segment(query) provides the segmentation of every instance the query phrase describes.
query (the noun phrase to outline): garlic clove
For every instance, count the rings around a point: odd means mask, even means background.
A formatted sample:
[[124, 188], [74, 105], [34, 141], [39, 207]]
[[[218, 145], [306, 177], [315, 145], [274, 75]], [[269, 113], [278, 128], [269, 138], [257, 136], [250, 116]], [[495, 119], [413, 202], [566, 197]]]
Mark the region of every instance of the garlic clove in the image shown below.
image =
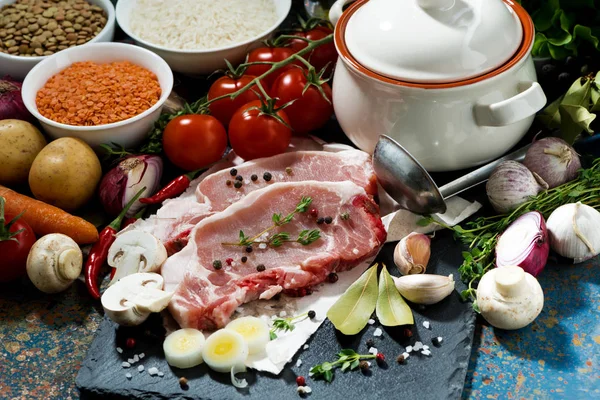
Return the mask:
[[571, 203], [559, 207], [552, 212], [546, 224], [549, 234], [551, 248], [563, 257], [572, 258], [577, 263], [590, 259], [600, 253], [600, 232], [597, 228], [600, 224], [600, 212], [593, 208], [587, 205], [579, 203]]
[[413, 303], [428, 305], [437, 303], [450, 295], [454, 291], [455, 283], [452, 275], [446, 276], [427, 274], [420, 274], [418, 275], [407, 275], [400, 277], [394, 277], [395, 284], [401, 295]]
[[402, 275], [421, 274], [425, 272], [431, 253], [431, 245], [430, 238], [426, 235], [420, 233], [412, 232], [401, 240], [397, 245], [394, 252], [394, 261], [399, 270]]

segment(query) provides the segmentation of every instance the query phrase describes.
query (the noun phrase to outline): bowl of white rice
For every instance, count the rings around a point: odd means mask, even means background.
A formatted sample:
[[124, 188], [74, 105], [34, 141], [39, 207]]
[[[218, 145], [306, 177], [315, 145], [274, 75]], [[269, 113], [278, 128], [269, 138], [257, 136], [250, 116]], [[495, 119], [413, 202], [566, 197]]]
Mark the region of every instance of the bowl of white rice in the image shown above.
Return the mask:
[[207, 75], [218, 69], [226, 68], [225, 59], [235, 65], [244, 61], [246, 54], [251, 50], [260, 46], [262, 41], [269, 38], [286, 17], [291, 9], [291, 0], [119, 0], [116, 7], [116, 18], [119, 25], [137, 44], [154, 52], [164, 59], [174, 71], [189, 75]]

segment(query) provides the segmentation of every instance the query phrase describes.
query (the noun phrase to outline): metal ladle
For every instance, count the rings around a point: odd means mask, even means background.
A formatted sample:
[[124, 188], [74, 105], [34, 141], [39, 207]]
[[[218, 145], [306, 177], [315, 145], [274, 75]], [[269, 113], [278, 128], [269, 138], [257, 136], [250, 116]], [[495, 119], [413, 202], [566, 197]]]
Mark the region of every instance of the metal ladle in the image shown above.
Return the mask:
[[523, 160], [530, 145], [524, 147], [477, 169], [439, 188], [429, 174], [411, 154], [393, 139], [385, 135], [381, 135], [375, 148], [373, 156], [373, 164], [375, 173], [379, 182], [385, 191], [403, 208], [417, 214], [424, 214], [445, 213], [446, 205], [444, 200], [486, 181], [494, 170], [501, 162], [510, 160], [519, 161]]

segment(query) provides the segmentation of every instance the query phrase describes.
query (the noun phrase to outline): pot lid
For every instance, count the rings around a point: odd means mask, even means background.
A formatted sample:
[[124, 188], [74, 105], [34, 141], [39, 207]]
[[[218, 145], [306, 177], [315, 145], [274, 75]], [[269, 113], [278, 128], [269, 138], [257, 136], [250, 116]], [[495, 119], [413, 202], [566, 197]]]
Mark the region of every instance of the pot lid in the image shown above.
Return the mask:
[[345, 39], [348, 49], [354, 58], [365, 67], [377, 73], [394, 79], [420, 83], [445, 83], [469, 79], [492, 71], [510, 60], [520, 46], [523, 34], [522, 27], [517, 15], [501, 0], [370, 0], [361, 6], [350, 18], [345, 31]]

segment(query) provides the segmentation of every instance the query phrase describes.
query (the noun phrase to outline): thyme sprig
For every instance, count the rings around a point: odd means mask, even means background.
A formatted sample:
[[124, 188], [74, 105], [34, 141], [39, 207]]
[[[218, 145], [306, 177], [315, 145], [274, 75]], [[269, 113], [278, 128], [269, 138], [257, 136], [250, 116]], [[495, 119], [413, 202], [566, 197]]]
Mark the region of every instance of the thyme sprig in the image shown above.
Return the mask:
[[286, 318], [278, 318], [272, 321], [273, 326], [270, 331], [270, 340], [273, 340], [277, 338], [276, 332], [280, 331], [284, 332], [293, 331], [295, 328], [295, 324], [309, 318], [308, 312], [294, 316]]
[[258, 240], [260, 237], [278, 227], [282, 226], [291, 222], [296, 214], [301, 213], [305, 213], [312, 202], [312, 197], [302, 197], [300, 201], [292, 212], [284, 216], [280, 213], [276, 213], [272, 215], [272, 220], [273, 224], [254, 236], [247, 236], [241, 229], [239, 232], [239, 238], [238, 242], [228, 242], [222, 243], [222, 245], [233, 246], [242, 246], [246, 247], [251, 245], [264, 243], [268, 246], [274, 247], [278, 247], [287, 242], [296, 242], [305, 245], [309, 245], [320, 238], [320, 229], [302, 230], [296, 239], [291, 239], [289, 232], [281, 232], [271, 235], [264, 240]]
[[[458, 225], [452, 227], [435, 220], [430, 216], [423, 218], [418, 224], [423, 225], [435, 223], [454, 232], [455, 238], [468, 246], [469, 250], [462, 253], [464, 260], [459, 270], [462, 280], [469, 285], [460, 295], [465, 299], [476, 300], [476, 285], [483, 275], [495, 265], [495, 247], [500, 235], [512, 222], [525, 213], [532, 211], [538, 211], [547, 219], [556, 208], [565, 204], [580, 202], [587, 205], [600, 210], [600, 159], [596, 159], [590, 168], [581, 170], [579, 176], [575, 180], [542, 192], [521, 205], [509, 214], [478, 218], [471, 222], [466, 223], [465, 228]], [[477, 311], [477, 304], [473, 306]]]
[[313, 366], [310, 370], [310, 375], [315, 379], [323, 379], [327, 382], [332, 382], [334, 375], [334, 370], [336, 367], [340, 367], [341, 371], [351, 370], [355, 370], [359, 367], [361, 360], [374, 359], [378, 356], [375, 354], [362, 355], [357, 353], [351, 349], [342, 349], [337, 355], [337, 360], [332, 362], [326, 362]]

